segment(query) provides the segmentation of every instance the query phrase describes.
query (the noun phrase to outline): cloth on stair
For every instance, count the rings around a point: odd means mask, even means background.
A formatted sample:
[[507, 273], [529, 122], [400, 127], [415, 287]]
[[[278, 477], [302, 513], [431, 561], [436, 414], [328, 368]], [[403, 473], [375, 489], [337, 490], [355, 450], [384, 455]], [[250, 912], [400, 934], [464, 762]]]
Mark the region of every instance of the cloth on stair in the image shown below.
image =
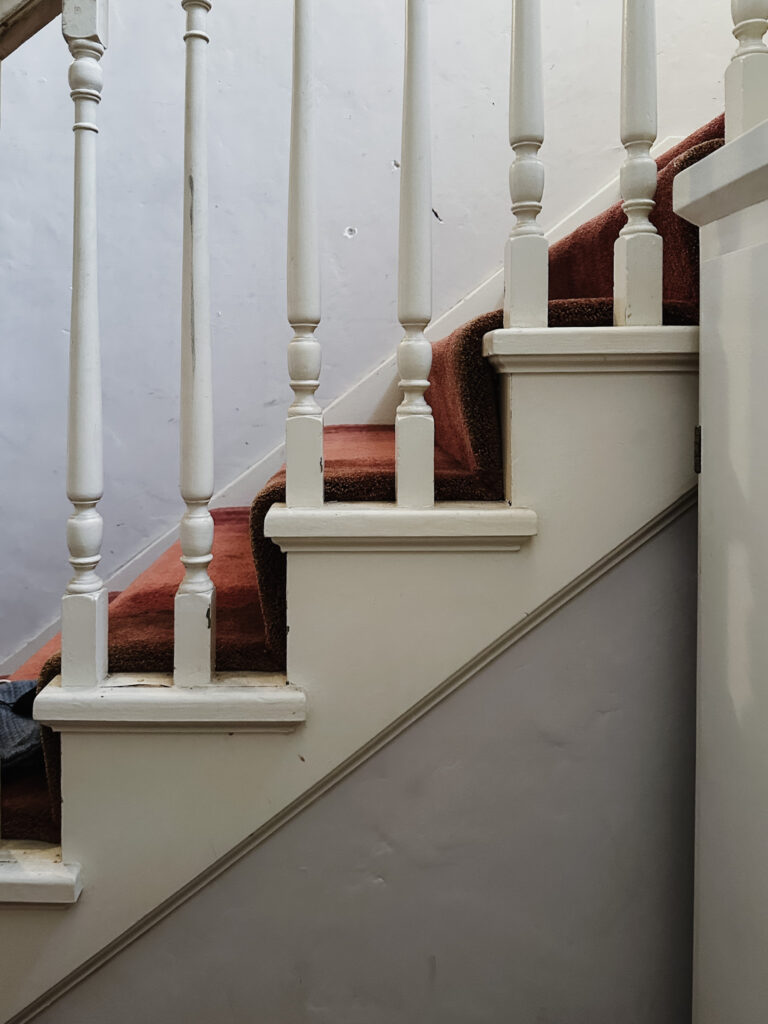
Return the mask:
[[0, 763], [1, 769], [0, 792], [0, 833], [5, 840], [21, 839], [48, 842], [58, 842], [59, 830], [50, 811], [50, 796], [45, 773], [41, 745], [41, 729], [32, 717], [32, 704], [35, 696], [36, 680], [0, 680]]
[[22, 769], [40, 757], [41, 750], [40, 726], [32, 719], [32, 704], [35, 696], [36, 680], [0, 680], [0, 764], [4, 773], [11, 769]]

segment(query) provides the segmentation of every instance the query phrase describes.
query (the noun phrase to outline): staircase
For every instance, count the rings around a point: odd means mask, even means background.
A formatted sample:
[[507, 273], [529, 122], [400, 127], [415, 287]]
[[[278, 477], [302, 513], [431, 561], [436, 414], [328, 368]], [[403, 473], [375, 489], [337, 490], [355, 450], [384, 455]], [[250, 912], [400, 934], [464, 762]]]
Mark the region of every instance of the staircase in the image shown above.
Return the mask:
[[[294, 400], [287, 413], [286, 463], [246, 506], [214, 508], [205, 96], [208, 0], [184, 0], [187, 51], [182, 329], [181, 494], [186, 506], [178, 541], [110, 601], [97, 569], [101, 548], [101, 415], [94, 179], [101, 57], [107, 44], [105, 0], [63, 0], [62, 27], [73, 58], [70, 80], [75, 108], [76, 185], [69, 430], [68, 494], [74, 508], [67, 534], [74, 574], [63, 600], [62, 631], [15, 672], [15, 679], [39, 678], [33, 715], [43, 726], [44, 766], [3, 787], [0, 864], [0, 935], [15, 954], [0, 967], [3, 1020], [27, 1021], [213, 877], [211, 873], [271, 835], [512, 646], [686, 512], [695, 502], [694, 434], [698, 419], [699, 232], [673, 212], [673, 183], [723, 147], [724, 119], [719, 117], [655, 158], [656, 50], [653, 5], [625, 0], [621, 200], [551, 245], [539, 223], [544, 187], [541, 23], [538, 2], [513, 2], [511, 115], [513, 229], [505, 250], [504, 309], [488, 310], [430, 345], [432, 222], [426, 2], [407, 2], [400, 237], [397, 378], [403, 396], [390, 424], [328, 424], [315, 397], [320, 377], [319, 233], [313, 171], [314, 143], [311, 1], [296, 0], [290, 182], [288, 316], [294, 332], [287, 355]], [[0, 16], [15, 47], [58, 12], [29, 1]], [[742, 59], [763, 61], [754, 47]]]

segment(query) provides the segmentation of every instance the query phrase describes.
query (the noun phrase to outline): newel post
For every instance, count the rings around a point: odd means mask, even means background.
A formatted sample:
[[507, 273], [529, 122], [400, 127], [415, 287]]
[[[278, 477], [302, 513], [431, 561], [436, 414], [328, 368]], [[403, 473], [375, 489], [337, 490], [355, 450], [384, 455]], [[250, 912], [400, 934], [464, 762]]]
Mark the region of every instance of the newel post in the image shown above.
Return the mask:
[[399, 234], [398, 315], [405, 334], [398, 348], [397, 361], [403, 398], [396, 412], [396, 488], [398, 505], [409, 508], [429, 508], [434, 506], [434, 423], [431, 409], [425, 399], [432, 359], [431, 347], [424, 334], [432, 316], [432, 248], [431, 139], [428, 0], [406, 0], [405, 71], [404, 81]]
[[286, 427], [286, 502], [289, 507], [318, 507], [323, 505], [323, 414], [315, 398], [321, 367], [321, 347], [314, 334], [321, 320], [321, 303], [313, 105], [313, 86], [311, 56], [313, 0], [294, 0], [293, 78], [289, 186], [287, 285], [288, 319], [295, 334], [288, 347], [288, 367], [295, 398], [288, 411]]
[[545, 180], [545, 170], [540, 154], [545, 128], [543, 89], [541, 14], [541, 0], [513, 0], [512, 10], [509, 127], [510, 142], [515, 158], [510, 169], [510, 196], [516, 221], [506, 245], [505, 266], [504, 327], [546, 327], [548, 323], [548, 243], [538, 219], [541, 212]]
[[108, 597], [102, 580], [96, 571], [101, 555], [103, 521], [96, 507], [103, 494], [102, 404], [98, 294], [96, 159], [96, 115], [102, 88], [102, 72], [99, 62], [107, 45], [107, 0], [63, 0], [62, 31], [73, 59], [68, 76], [75, 109], [73, 268], [70, 345], [68, 425], [67, 495], [75, 508], [67, 523], [67, 538], [73, 574], [62, 601], [62, 685], [66, 687], [93, 687], [107, 675]]
[[731, 0], [731, 4], [734, 27], [733, 33], [738, 42], [738, 47], [725, 74], [726, 120], [726, 142], [735, 139], [768, 118], [768, 49], [763, 40], [768, 27], [768, 0]]
[[650, 151], [657, 138], [657, 76], [655, 0], [624, 0], [623, 21], [621, 106], [621, 138], [626, 150], [626, 159], [621, 172], [622, 207], [628, 220], [616, 242], [614, 260], [614, 323], [618, 326], [654, 326], [662, 324], [663, 292], [663, 240], [650, 220], [655, 204], [658, 170]]
[[214, 526], [208, 505], [214, 489], [212, 375], [208, 217], [207, 117], [207, 15], [211, 8], [210, 0], [181, 0], [186, 14], [186, 82], [184, 171], [180, 425], [180, 491], [187, 508], [179, 527], [185, 576], [175, 598], [174, 683], [189, 686], [210, 684], [214, 667], [216, 595], [208, 570], [212, 557]]

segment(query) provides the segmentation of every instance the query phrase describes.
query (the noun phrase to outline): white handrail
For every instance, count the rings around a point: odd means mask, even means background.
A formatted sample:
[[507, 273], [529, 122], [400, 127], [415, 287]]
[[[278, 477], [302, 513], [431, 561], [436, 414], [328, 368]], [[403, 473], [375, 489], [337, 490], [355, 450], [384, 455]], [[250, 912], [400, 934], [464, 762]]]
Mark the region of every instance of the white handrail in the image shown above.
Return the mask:
[[323, 413], [315, 398], [321, 367], [321, 346], [314, 336], [321, 319], [321, 299], [318, 233], [311, 54], [313, 0], [294, 0], [293, 80], [289, 185], [287, 292], [288, 302], [288, 319], [294, 330], [294, 336], [288, 347], [288, 367], [295, 398], [288, 411], [286, 427], [286, 502], [289, 507], [320, 507], [323, 503]]
[[99, 63], [107, 44], [107, 0], [64, 0], [62, 30], [73, 58], [68, 75], [75, 108], [73, 271], [70, 344], [68, 431], [67, 494], [75, 509], [67, 523], [67, 540], [74, 574], [62, 599], [62, 685], [66, 687], [92, 687], [103, 681], [107, 671], [108, 597], [102, 580], [96, 571], [102, 554], [103, 520], [96, 507], [103, 494], [103, 441], [98, 289], [96, 152], [97, 133], [96, 114], [102, 91], [102, 71]]
[[505, 273], [504, 327], [546, 327], [548, 322], [548, 242], [537, 219], [541, 211], [545, 179], [544, 166], [539, 154], [545, 131], [540, 0], [512, 0], [509, 129], [510, 141], [515, 157], [510, 170], [510, 192], [515, 223], [506, 246]]
[[4, 59], [44, 27], [62, 12], [62, 0], [0, 0], [0, 61]]
[[616, 325], [653, 326], [662, 324], [663, 280], [663, 241], [649, 218], [654, 208], [657, 185], [657, 166], [650, 153], [657, 136], [657, 77], [655, 0], [624, 0], [623, 19], [621, 108], [621, 138], [626, 150], [626, 159], [621, 172], [621, 187], [627, 221], [615, 246], [614, 271], [614, 321]]
[[733, 33], [739, 45], [725, 74], [726, 117], [726, 142], [736, 138], [768, 119], [768, 48], [762, 40], [768, 29], [768, 0], [730, 0], [734, 25]]
[[180, 535], [185, 576], [175, 598], [174, 681], [179, 686], [209, 685], [214, 667], [216, 592], [207, 570], [212, 558], [214, 527], [208, 505], [214, 489], [212, 378], [210, 326], [210, 285], [208, 219], [207, 119], [206, 107], [208, 34], [205, 28], [211, 0], [181, 0], [186, 14], [186, 78], [182, 303], [180, 451], [180, 490], [187, 509], [181, 520]]
[[406, 0], [406, 31], [401, 170], [398, 296], [398, 317], [406, 334], [398, 347], [398, 367], [403, 398], [396, 412], [396, 487], [398, 504], [407, 508], [428, 508], [434, 506], [434, 423], [431, 409], [425, 399], [432, 357], [431, 346], [423, 334], [432, 317], [432, 249], [431, 142], [428, 0]]

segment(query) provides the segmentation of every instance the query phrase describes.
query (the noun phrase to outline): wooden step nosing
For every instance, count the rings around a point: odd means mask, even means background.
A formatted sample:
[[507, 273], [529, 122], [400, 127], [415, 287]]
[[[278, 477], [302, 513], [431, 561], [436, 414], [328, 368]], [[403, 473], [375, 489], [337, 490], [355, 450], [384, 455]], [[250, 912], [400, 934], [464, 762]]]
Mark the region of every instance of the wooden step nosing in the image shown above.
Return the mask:
[[517, 551], [538, 532], [538, 519], [535, 511], [525, 508], [513, 508], [507, 502], [444, 502], [423, 510], [406, 509], [386, 502], [331, 502], [314, 509], [289, 508], [283, 504], [273, 505], [266, 518], [264, 532], [285, 551], [323, 552], [332, 551], [437, 551], [442, 552]]
[[617, 327], [509, 328], [490, 332], [484, 336], [484, 354], [501, 373], [632, 373], [697, 373], [699, 362], [699, 328], [694, 326], [663, 326], [659, 327]]
[[226, 733], [291, 732], [306, 720], [307, 700], [304, 691], [287, 683], [284, 677], [265, 675], [223, 674], [211, 686], [187, 687], [171, 684], [171, 676], [154, 675], [112, 676], [101, 686], [90, 688], [62, 688], [61, 677], [56, 677], [36, 698], [34, 708], [35, 719], [59, 732], [184, 733]]
[[68, 906], [76, 902], [82, 890], [79, 864], [62, 863], [60, 847], [44, 843], [7, 840], [0, 842], [0, 900], [1, 904]]

